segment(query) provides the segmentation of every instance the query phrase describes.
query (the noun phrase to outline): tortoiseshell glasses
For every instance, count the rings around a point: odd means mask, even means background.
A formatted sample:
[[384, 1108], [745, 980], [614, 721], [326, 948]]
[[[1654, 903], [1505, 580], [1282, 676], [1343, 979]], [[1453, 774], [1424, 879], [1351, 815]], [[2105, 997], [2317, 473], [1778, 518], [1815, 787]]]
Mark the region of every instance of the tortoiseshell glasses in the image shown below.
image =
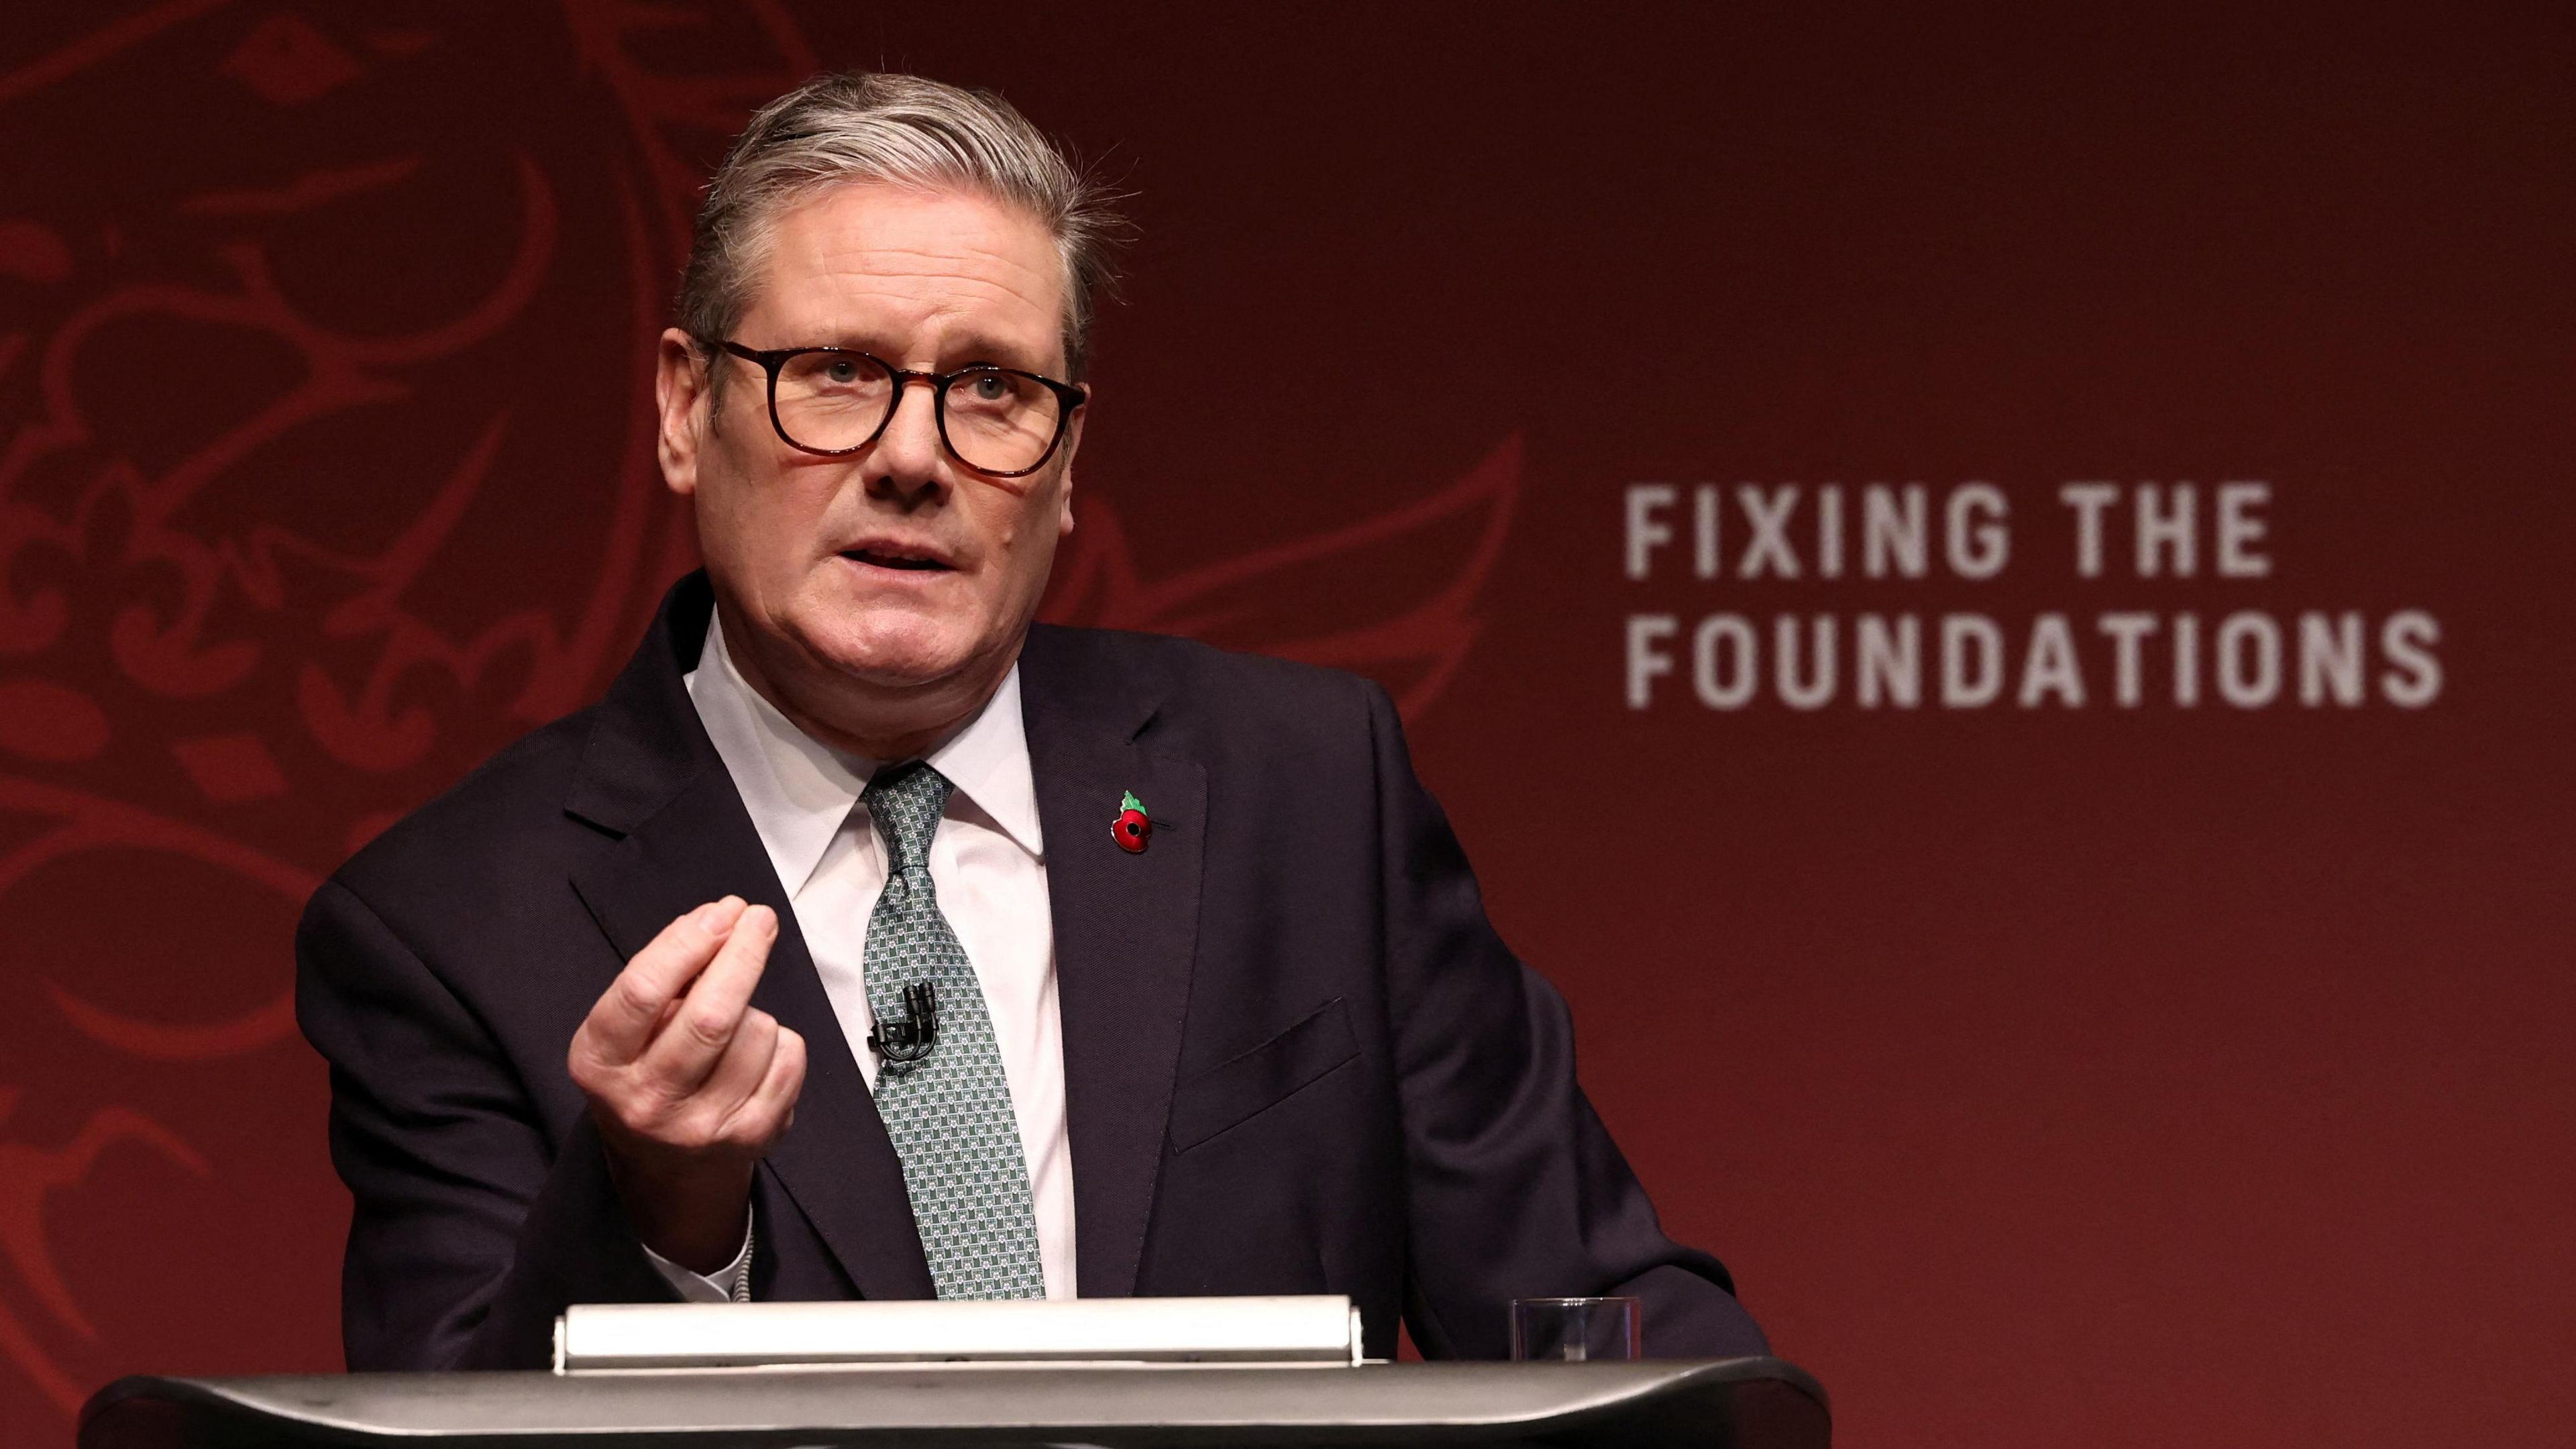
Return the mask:
[[736, 342], [700, 338], [701, 344], [746, 360], [766, 371], [769, 415], [779, 438], [803, 452], [828, 456], [852, 453], [873, 444], [891, 422], [909, 385], [917, 380], [931, 385], [937, 429], [949, 452], [973, 471], [996, 477], [1021, 477], [1041, 467], [1061, 444], [1075, 412], [1088, 398], [1082, 387], [1016, 369], [982, 364], [942, 374], [901, 369], [864, 351], [830, 346], [755, 351]]

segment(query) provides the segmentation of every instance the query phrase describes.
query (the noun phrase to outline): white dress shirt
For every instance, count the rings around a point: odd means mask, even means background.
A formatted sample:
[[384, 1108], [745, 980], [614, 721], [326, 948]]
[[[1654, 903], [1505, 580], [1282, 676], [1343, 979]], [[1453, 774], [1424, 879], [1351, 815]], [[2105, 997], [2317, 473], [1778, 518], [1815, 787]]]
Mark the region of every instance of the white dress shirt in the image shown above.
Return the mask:
[[[975, 971], [995, 1035], [1030, 1176], [1044, 1286], [1050, 1300], [1075, 1296], [1075, 1215], [1066, 1117], [1061, 1024], [1043, 843], [1015, 666], [985, 708], [925, 757], [954, 787], [928, 856], [937, 902]], [[862, 972], [868, 922], [888, 875], [886, 846], [858, 797], [878, 763], [843, 754], [803, 734], [744, 679], [730, 658], [721, 629], [712, 619], [698, 666], [684, 680], [708, 736], [729, 772], [783, 887], [847, 1044], [872, 1091], [880, 1064], [864, 1043], [873, 1023]], [[742, 1255], [715, 1275], [700, 1275], [651, 1254], [663, 1276], [691, 1301], [726, 1301], [749, 1268], [749, 1240]]]

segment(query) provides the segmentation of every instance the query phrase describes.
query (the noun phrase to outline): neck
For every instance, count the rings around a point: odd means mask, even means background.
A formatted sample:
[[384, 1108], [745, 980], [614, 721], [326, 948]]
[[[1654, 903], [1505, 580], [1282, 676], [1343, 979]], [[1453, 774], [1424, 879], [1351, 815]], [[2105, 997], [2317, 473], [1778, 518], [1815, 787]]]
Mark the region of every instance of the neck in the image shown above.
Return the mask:
[[[888, 690], [866, 684], [816, 661], [800, 658], [784, 665], [748, 642], [720, 604], [715, 614], [731, 664], [746, 683], [802, 733], [842, 753], [885, 763], [922, 757], [986, 706], [1017, 659], [1016, 647], [991, 666], [919, 688]], [[797, 653], [790, 644], [780, 653]]]

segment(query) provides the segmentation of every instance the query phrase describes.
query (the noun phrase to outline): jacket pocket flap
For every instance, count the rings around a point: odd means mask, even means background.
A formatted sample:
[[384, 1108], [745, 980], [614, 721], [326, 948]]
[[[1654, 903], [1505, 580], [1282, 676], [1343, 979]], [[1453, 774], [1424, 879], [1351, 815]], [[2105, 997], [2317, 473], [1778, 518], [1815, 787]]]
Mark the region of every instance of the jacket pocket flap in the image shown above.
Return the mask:
[[1271, 1107], [1357, 1056], [1358, 1048], [1343, 998], [1336, 997], [1267, 1041], [1175, 1087], [1170, 1122], [1170, 1138], [1175, 1151], [1185, 1151]]

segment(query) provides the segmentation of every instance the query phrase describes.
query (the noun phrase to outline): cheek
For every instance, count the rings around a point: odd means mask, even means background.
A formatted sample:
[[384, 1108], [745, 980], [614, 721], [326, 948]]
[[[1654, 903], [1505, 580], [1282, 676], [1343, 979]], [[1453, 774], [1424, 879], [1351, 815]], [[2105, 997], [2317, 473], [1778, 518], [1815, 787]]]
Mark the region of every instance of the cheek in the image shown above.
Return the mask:
[[1060, 489], [1049, 485], [1016, 496], [994, 491], [984, 527], [985, 536], [993, 541], [996, 551], [1006, 557], [1011, 571], [1022, 571], [1041, 566], [1050, 531], [1046, 526], [1061, 509]]
[[1010, 517], [1007, 536], [1014, 545], [1022, 546], [1028, 554], [1039, 557], [1051, 556], [1056, 538], [1066, 529], [1059, 525], [1068, 518], [1068, 489], [1059, 470], [1045, 484], [1018, 501]]
[[803, 478], [790, 469], [783, 475], [766, 461], [728, 457], [723, 467], [702, 481], [698, 505], [701, 548], [711, 563], [726, 566], [738, 574], [774, 577], [789, 573], [811, 559], [813, 540], [821, 536], [832, 494], [822, 480]]

